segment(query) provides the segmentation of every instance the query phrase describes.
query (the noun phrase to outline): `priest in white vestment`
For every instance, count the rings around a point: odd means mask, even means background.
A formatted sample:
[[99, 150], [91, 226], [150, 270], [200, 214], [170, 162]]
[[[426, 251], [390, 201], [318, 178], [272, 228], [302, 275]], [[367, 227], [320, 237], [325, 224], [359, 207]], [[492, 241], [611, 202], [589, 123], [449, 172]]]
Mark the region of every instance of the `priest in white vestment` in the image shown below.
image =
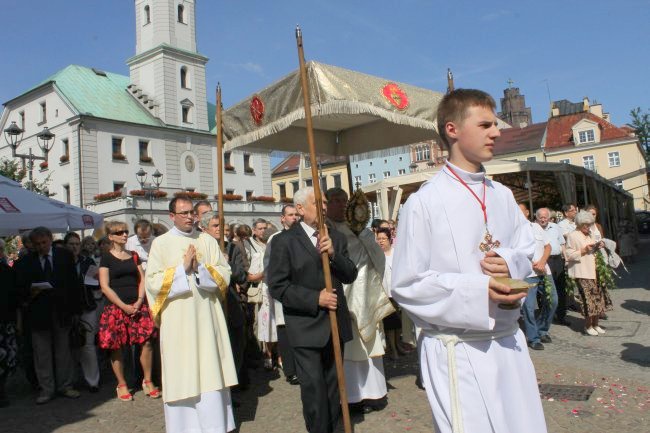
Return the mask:
[[215, 239], [194, 229], [192, 203], [189, 199], [177, 198], [170, 201], [170, 217], [175, 225], [170, 231], [155, 239], [150, 252], [146, 276], [146, 290], [153, 317], [160, 327], [160, 340], [164, 410], [167, 433], [199, 432], [204, 433], [225, 433], [235, 429], [229, 387], [238, 384], [225, 318], [219, 299], [227, 289], [230, 277], [230, 268]]
[[344, 350], [344, 365], [348, 403], [360, 405], [359, 409], [366, 413], [385, 408], [387, 391], [383, 362], [384, 349], [383, 344], [382, 319], [395, 311], [382, 285], [385, 263], [385, 255], [376, 242], [374, 233], [366, 228], [357, 235], [351, 230], [345, 219], [345, 213], [348, 202], [347, 193], [340, 188], [331, 188], [326, 192], [327, 204], [327, 218], [334, 228], [345, 235], [348, 245], [349, 258], [357, 266], [358, 274], [355, 282], [343, 286], [352, 322], [353, 340], [346, 343]]
[[522, 280], [532, 272], [531, 259], [535, 246], [531, 228], [519, 210], [511, 191], [499, 183], [486, 178], [482, 163], [491, 160], [498, 132], [493, 98], [478, 90], [458, 89], [446, 95], [439, 106], [438, 121], [440, 135], [450, 151], [449, 161], [441, 171], [410, 196], [400, 213], [398, 237], [392, 272], [392, 296], [411, 316], [415, 324], [422, 329], [419, 340], [422, 379], [432, 410], [436, 431], [440, 433], [546, 433], [546, 426], [534, 370], [524, 335], [518, 327], [519, 307], [523, 293], [512, 294], [509, 287], [494, 278], [507, 276]]

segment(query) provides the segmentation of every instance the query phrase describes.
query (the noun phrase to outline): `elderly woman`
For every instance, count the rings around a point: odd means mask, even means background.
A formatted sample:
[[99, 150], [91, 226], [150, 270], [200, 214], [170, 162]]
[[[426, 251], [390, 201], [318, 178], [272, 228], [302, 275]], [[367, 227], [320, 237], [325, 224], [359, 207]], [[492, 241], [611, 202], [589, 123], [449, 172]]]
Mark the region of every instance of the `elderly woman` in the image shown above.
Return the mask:
[[122, 362], [122, 347], [136, 344], [142, 346], [140, 361], [144, 376], [142, 387], [144, 394], [152, 398], [158, 398], [162, 395], [151, 379], [153, 350], [151, 339], [155, 337], [154, 323], [145, 300], [144, 275], [140, 261], [136, 253], [126, 251], [125, 247], [129, 232], [125, 223], [117, 221], [109, 221], [106, 225], [107, 235], [112, 244], [111, 249], [102, 255], [99, 271], [99, 281], [101, 290], [108, 300], [100, 319], [99, 330], [99, 346], [103, 349], [110, 350], [111, 365], [118, 383], [116, 390], [118, 400], [123, 401], [132, 401], [133, 397], [126, 383]]
[[585, 319], [585, 333], [592, 336], [606, 333], [598, 324], [599, 316], [605, 312], [605, 298], [601, 282], [598, 281], [596, 270], [596, 254], [599, 248], [603, 247], [602, 241], [595, 240], [590, 230], [595, 221], [594, 215], [587, 211], [580, 211], [575, 218], [576, 230], [570, 233], [567, 237], [565, 248], [568, 277], [574, 279], [582, 300], [582, 313]]

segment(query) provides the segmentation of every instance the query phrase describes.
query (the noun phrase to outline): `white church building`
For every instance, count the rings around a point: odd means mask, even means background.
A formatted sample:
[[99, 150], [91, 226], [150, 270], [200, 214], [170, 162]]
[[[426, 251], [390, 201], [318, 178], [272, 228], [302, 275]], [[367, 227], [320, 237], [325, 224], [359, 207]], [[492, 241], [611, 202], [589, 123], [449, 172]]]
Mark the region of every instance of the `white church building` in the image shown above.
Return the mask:
[[[103, 213], [107, 219], [120, 219], [131, 225], [137, 218], [152, 216], [155, 223], [170, 227], [166, 209], [168, 202], [175, 192], [188, 191], [207, 194], [209, 200], [215, 201], [218, 177], [215, 126], [215, 105], [207, 101], [205, 70], [208, 59], [196, 51], [195, 0], [135, 0], [136, 52], [127, 62], [130, 72], [129, 77], [84, 66], [70, 65], [4, 104], [5, 108], [0, 119], [0, 127], [3, 131], [14, 122], [22, 131], [17, 153], [43, 155], [35, 137], [46, 127], [56, 135], [46, 163], [36, 160], [33, 171], [35, 181], [50, 177], [49, 189], [56, 199]], [[226, 170], [223, 178], [224, 190], [231, 199], [239, 195], [243, 199], [225, 202], [226, 221], [234, 220], [250, 224], [254, 216], [278, 220], [280, 204], [255, 200], [256, 196], [272, 196], [269, 153], [232, 152], [224, 155]], [[135, 174], [142, 168], [147, 174], [147, 183], [157, 169], [163, 175], [160, 190], [167, 193], [167, 197], [150, 201], [134, 190], [142, 190]], [[13, 158], [11, 149], [4, 137], [0, 141], [0, 158]]]

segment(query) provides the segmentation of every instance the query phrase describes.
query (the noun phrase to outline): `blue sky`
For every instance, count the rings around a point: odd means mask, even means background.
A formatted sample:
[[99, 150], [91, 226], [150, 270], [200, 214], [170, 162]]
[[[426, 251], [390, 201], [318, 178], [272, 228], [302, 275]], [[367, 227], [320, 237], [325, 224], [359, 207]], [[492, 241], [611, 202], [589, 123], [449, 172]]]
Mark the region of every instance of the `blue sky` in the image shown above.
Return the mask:
[[[303, 29], [306, 58], [444, 92], [446, 88], [446, 71], [449, 66], [455, 74], [456, 87], [474, 87], [489, 91], [498, 101], [510, 78], [526, 97], [535, 122], [545, 121], [549, 108], [549, 97], [577, 102], [585, 96], [602, 103], [616, 124], [628, 123], [630, 109], [634, 107], [650, 108], [650, 0], [590, 1], [471, 1], [404, 0], [400, 1], [338, 0], [305, 1], [289, 0], [198, 0], [197, 5], [197, 35], [199, 52], [210, 58], [207, 68], [208, 96], [213, 102], [216, 82], [222, 82], [224, 105], [228, 107], [298, 67], [293, 27], [299, 23]], [[129, 75], [125, 60], [135, 53], [134, 0], [2, 0], [4, 14], [0, 30], [0, 101], [4, 103], [69, 64], [78, 64]]]

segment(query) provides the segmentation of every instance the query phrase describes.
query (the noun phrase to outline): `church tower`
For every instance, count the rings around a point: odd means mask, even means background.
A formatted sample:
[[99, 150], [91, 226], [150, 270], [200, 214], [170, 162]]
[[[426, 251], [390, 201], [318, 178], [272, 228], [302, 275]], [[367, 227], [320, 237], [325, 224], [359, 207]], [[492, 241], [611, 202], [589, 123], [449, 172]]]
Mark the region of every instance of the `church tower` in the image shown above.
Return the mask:
[[532, 123], [531, 107], [526, 107], [525, 96], [521, 94], [519, 88], [515, 87], [512, 87], [513, 81], [509, 79], [508, 83], [509, 87], [504, 90], [504, 96], [501, 100], [501, 112], [496, 115], [505, 122], [516, 128], [524, 128]]
[[131, 84], [129, 90], [149, 111], [153, 115], [168, 125], [208, 131], [208, 122], [205, 69], [208, 58], [199, 54], [196, 49], [195, 0], [135, 0], [136, 48], [135, 56], [127, 60], [130, 71]]

